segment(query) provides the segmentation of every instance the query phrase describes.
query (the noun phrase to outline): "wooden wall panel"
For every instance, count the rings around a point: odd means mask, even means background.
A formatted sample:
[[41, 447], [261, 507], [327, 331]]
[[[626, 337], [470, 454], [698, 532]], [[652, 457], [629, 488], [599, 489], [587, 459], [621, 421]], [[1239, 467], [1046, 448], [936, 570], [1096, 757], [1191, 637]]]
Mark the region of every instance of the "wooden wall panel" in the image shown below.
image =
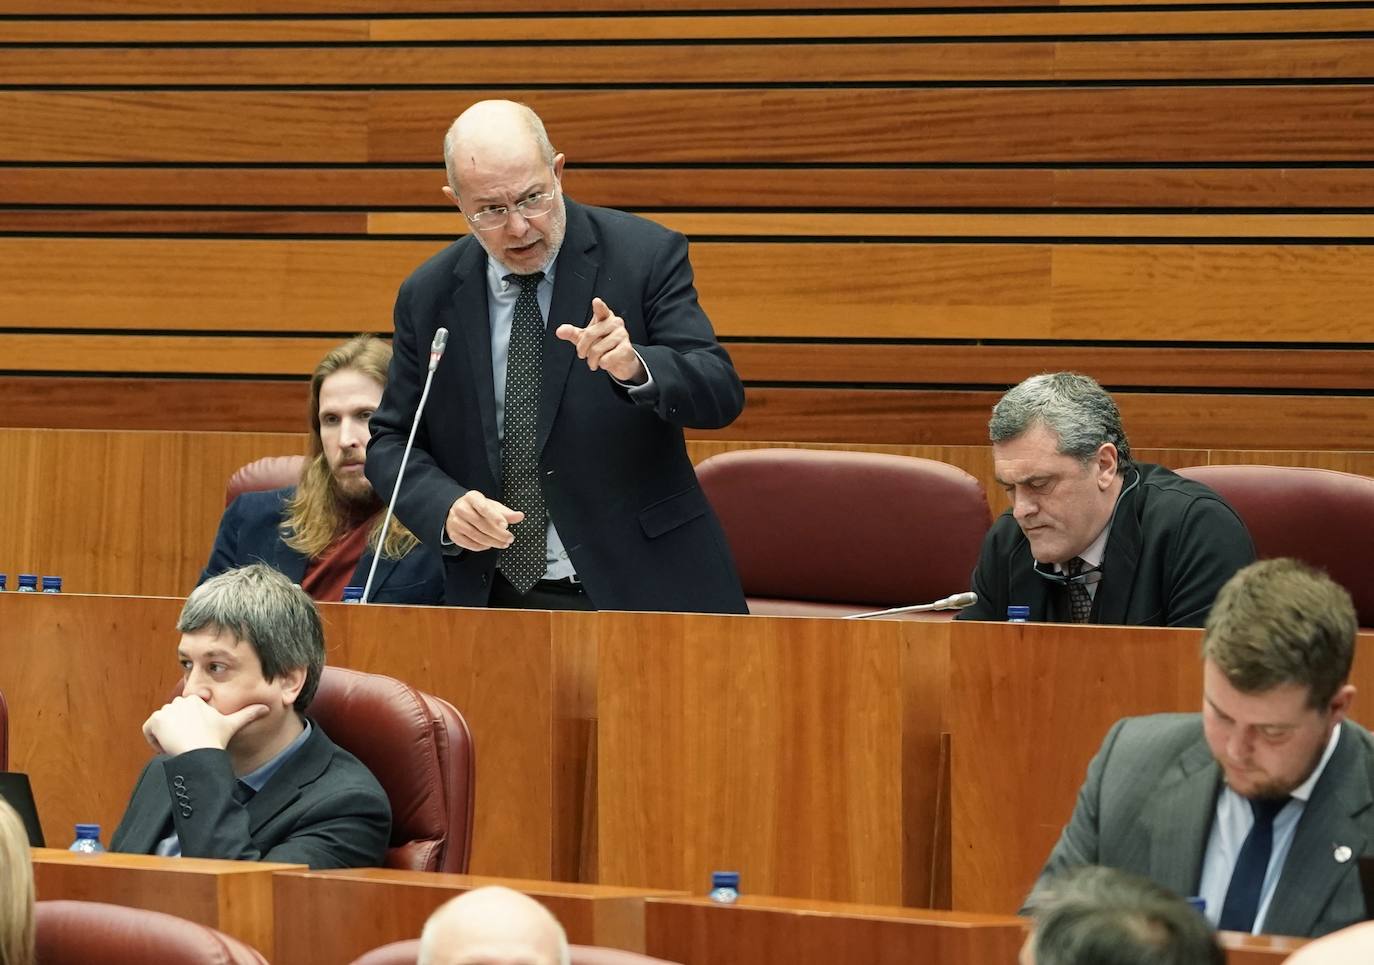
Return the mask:
[[[643, 169], [589, 166], [573, 158], [565, 170], [564, 187], [581, 202], [649, 212], [667, 208], [714, 209], [748, 208], [903, 210], [917, 208], [1265, 209], [1310, 208], [1331, 209], [1374, 208], [1374, 181], [1363, 167], [1330, 167], [1102, 168], [1080, 167], [952, 168], [942, 167], [862, 168], [818, 165], [805, 168], [657, 167]], [[176, 167], [90, 165], [77, 176], [64, 167], [8, 166], [0, 183], [0, 205], [108, 205], [113, 198], [128, 206], [238, 206], [294, 209], [340, 205], [374, 209], [431, 209], [451, 215], [453, 208], [440, 192], [445, 177], [439, 157], [422, 166]], [[102, 213], [149, 214], [146, 207]], [[31, 211], [12, 207], [3, 212], [10, 217]], [[66, 208], [49, 214], [74, 213], [82, 209]]]
[[[558, 135], [560, 149], [582, 162], [792, 162], [1143, 162], [1363, 160], [1374, 150], [1374, 119], [1363, 110], [1369, 92], [1357, 85], [1260, 86], [913, 89], [662, 90], [484, 91], [488, 96], [514, 96], [530, 103]], [[447, 91], [46, 91], [0, 91], [0, 157], [20, 161], [338, 162], [432, 163], [440, 134], [468, 99]]]

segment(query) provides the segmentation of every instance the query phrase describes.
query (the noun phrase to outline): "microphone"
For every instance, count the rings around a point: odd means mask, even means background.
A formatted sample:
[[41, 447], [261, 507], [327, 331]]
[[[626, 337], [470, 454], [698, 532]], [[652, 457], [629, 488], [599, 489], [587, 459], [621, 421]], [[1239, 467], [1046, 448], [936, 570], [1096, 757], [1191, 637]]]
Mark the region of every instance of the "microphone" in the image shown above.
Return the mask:
[[849, 615], [842, 619], [864, 619], [908, 613], [934, 611], [953, 609], [964, 609], [976, 603], [978, 599], [977, 594], [971, 591], [965, 591], [930, 603], [907, 606]]
[[364, 604], [368, 603], [390, 523], [393, 517], [394, 509], [423, 410], [426, 403], [437, 366], [445, 351], [449, 334], [446, 328], [441, 327], [436, 330], [430, 349], [427, 371], [421, 397], [418, 403], [400, 465], [374, 552], [374, 556], [360, 602]]

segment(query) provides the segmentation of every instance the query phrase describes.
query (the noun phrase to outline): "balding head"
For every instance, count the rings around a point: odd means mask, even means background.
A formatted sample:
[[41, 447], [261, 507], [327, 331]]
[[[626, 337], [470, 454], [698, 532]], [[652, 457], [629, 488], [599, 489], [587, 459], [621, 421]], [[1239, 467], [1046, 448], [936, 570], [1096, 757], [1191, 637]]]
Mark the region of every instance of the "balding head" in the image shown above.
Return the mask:
[[461, 183], [471, 175], [498, 167], [552, 166], [555, 153], [541, 120], [530, 107], [508, 100], [485, 100], [472, 105], [453, 122], [444, 139], [444, 157], [450, 186], [456, 194], [462, 195]]
[[489, 886], [470, 891], [444, 904], [430, 917], [422, 933], [419, 965], [569, 965], [568, 944], [562, 927], [545, 907], [530, 897], [505, 887]]

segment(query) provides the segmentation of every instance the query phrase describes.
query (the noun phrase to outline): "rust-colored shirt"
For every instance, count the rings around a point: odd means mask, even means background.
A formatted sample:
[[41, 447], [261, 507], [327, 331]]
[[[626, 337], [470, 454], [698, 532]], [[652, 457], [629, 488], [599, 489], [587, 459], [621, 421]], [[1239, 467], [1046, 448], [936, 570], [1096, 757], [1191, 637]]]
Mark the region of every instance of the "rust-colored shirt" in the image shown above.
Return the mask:
[[301, 586], [311, 598], [319, 602], [341, 602], [345, 587], [349, 585], [360, 560], [367, 548], [368, 537], [372, 528], [372, 519], [357, 525], [336, 540], [319, 556], [308, 562]]

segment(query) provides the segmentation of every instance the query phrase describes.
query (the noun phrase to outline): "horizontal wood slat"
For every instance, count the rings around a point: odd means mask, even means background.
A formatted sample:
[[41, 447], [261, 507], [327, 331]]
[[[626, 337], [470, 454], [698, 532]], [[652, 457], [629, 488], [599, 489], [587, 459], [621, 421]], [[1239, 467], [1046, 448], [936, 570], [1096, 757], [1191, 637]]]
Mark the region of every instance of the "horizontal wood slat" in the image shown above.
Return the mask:
[[[1366, 160], [1374, 156], [1374, 115], [1364, 86], [1206, 86], [1202, 87], [891, 89], [482, 91], [484, 96], [517, 96], [539, 111], [564, 152], [579, 163], [716, 162], [1134, 162]], [[440, 134], [472, 96], [451, 91], [17, 91], [0, 91], [0, 161], [435, 162]]]
[[[0, 425], [58, 428], [109, 428], [214, 431], [300, 432], [308, 390], [305, 382], [132, 378], [0, 376]], [[714, 442], [774, 440], [804, 443], [832, 442], [904, 445], [985, 445], [988, 414], [1000, 391], [915, 390], [865, 391], [750, 387], [744, 414], [728, 429], [716, 432], [688, 432], [690, 438]], [[1374, 449], [1374, 397], [1123, 392], [1114, 392], [1134, 447], [1289, 449]]]
[[[1090, 238], [1135, 239], [1352, 239], [1361, 241], [1374, 236], [1374, 214], [1147, 214], [1069, 213], [944, 214], [739, 212], [664, 213], [640, 212], [660, 223], [695, 238], [933, 238], [968, 239], [1031, 238], [1060, 240]], [[467, 233], [467, 223], [452, 206], [444, 213], [387, 213], [288, 211], [173, 210], [0, 209], [0, 233], [329, 235], [340, 236], [427, 236], [444, 240]]]
[[[944, 42], [826, 43], [749, 45], [684, 43], [615, 46], [597, 63], [597, 85], [742, 84], [794, 83], [809, 84], [1170, 79], [1305, 79], [1374, 76], [1374, 39], [1297, 39], [1117, 41], [1113, 42]], [[442, 85], [504, 85], [517, 75], [522, 85], [578, 85], [587, 83], [587, 51], [583, 42], [561, 46], [511, 46], [215, 47], [114, 47], [66, 46], [5, 50], [5, 86], [140, 86], [227, 85], [236, 87], [281, 86], [381, 85], [391, 87]]]
[[[1036, 370], [1074, 370], [1091, 375], [1105, 384], [1206, 389], [1283, 389], [1299, 384], [1308, 389], [1374, 392], [1374, 350], [1254, 349], [1139, 346], [884, 344], [753, 342], [729, 342], [726, 346], [742, 378], [749, 383], [840, 383], [856, 392], [882, 385], [1010, 386]], [[11, 372], [234, 375], [303, 377], [340, 340], [339, 336], [300, 337], [155, 335], [143, 334], [0, 334], [0, 368]], [[389, 337], [389, 329], [373, 333]]]
[[[1374, 178], [1368, 168], [1043, 168], [856, 168], [840, 167], [778, 168], [596, 168], [570, 163], [564, 174], [564, 188], [581, 202], [632, 209], [685, 208], [855, 208], [859, 209], [1117, 207], [1182, 208], [1374, 208]], [[439, 191], [445, 180], [440, 158], [424, 167], [277, 168], [88, 166], [79, 168], [22, 166], [0, 168], [0, 205], [138, 205], [287, 207], [432, 208], [451, 213], [452, 207]]]
[[[377, 0], [0, 0], [0, 15], [93, 15], [108, 16], [149, 15], [202, 16], [233, 14], [312, 15], [376, 13]], [[1053, 0], [1048, 4], [1043, 0], [837, 0], [827, 6], [836, 12], [892, 7], [917, 9], [932, 7], [944, 10], [972, 7], [984, 10], [1012, 10], [1024, 7], [1116, 6], [1126, 9], [1136, 6], [1199, 6], [1199, 0]], [[642, 13], [645, 0], [592, 0], [580, 4], [570, 0], [524, 0], [520, 12]], [[512, 8], [510, 0], [406, 0], [406, 12], [444, 14], [510, 13]], [[672, 0], [674, 13], [704, 10], [738, 12], [794, 9], [794, 0]], [[1327, 0], [1219, 0], [1206, 6], [1217, 7], [1279, 4], [1301, 8], [1309, 4], [1316, 7]]]
[[1207, 9], [1139, 12], [1124, 8], [1088, 12], [1065, 10], [1046, 12], [1009, 8], [992, 13], [904, 12], [718, 16], [707, 13], [673, 16], [603, 14], [596, 17], [541, 16], [536, 18], [488, 17], [357, 19], [281, 19], [83, 20], [65, 19], [0, 21], [0, 43], [175, 43], [294, 42], [350, 43], [369, 42], [539, 42], [667, 40], [771, 40], [825, 38], [899, 38], [1139, 35], [1332, 32], [1374, 30], [1374, 10], [1320, 7], [1313, 9]]
[[[742, 337], [1171, 341], [1223, 341], [1368, 343], [1374, 340], [1374, 246], [1303, 245], [987, 244], [721, 242], [692, 246], [699, 291], [720, 335]], [[0, 326], [44, 328], [116, 328], [346, 333], [387, 327], [397, 285], [441, 244], [403, 241], [0, 238]], [[760, 285], [771, 278], [788, 281], [760, 298]]]

